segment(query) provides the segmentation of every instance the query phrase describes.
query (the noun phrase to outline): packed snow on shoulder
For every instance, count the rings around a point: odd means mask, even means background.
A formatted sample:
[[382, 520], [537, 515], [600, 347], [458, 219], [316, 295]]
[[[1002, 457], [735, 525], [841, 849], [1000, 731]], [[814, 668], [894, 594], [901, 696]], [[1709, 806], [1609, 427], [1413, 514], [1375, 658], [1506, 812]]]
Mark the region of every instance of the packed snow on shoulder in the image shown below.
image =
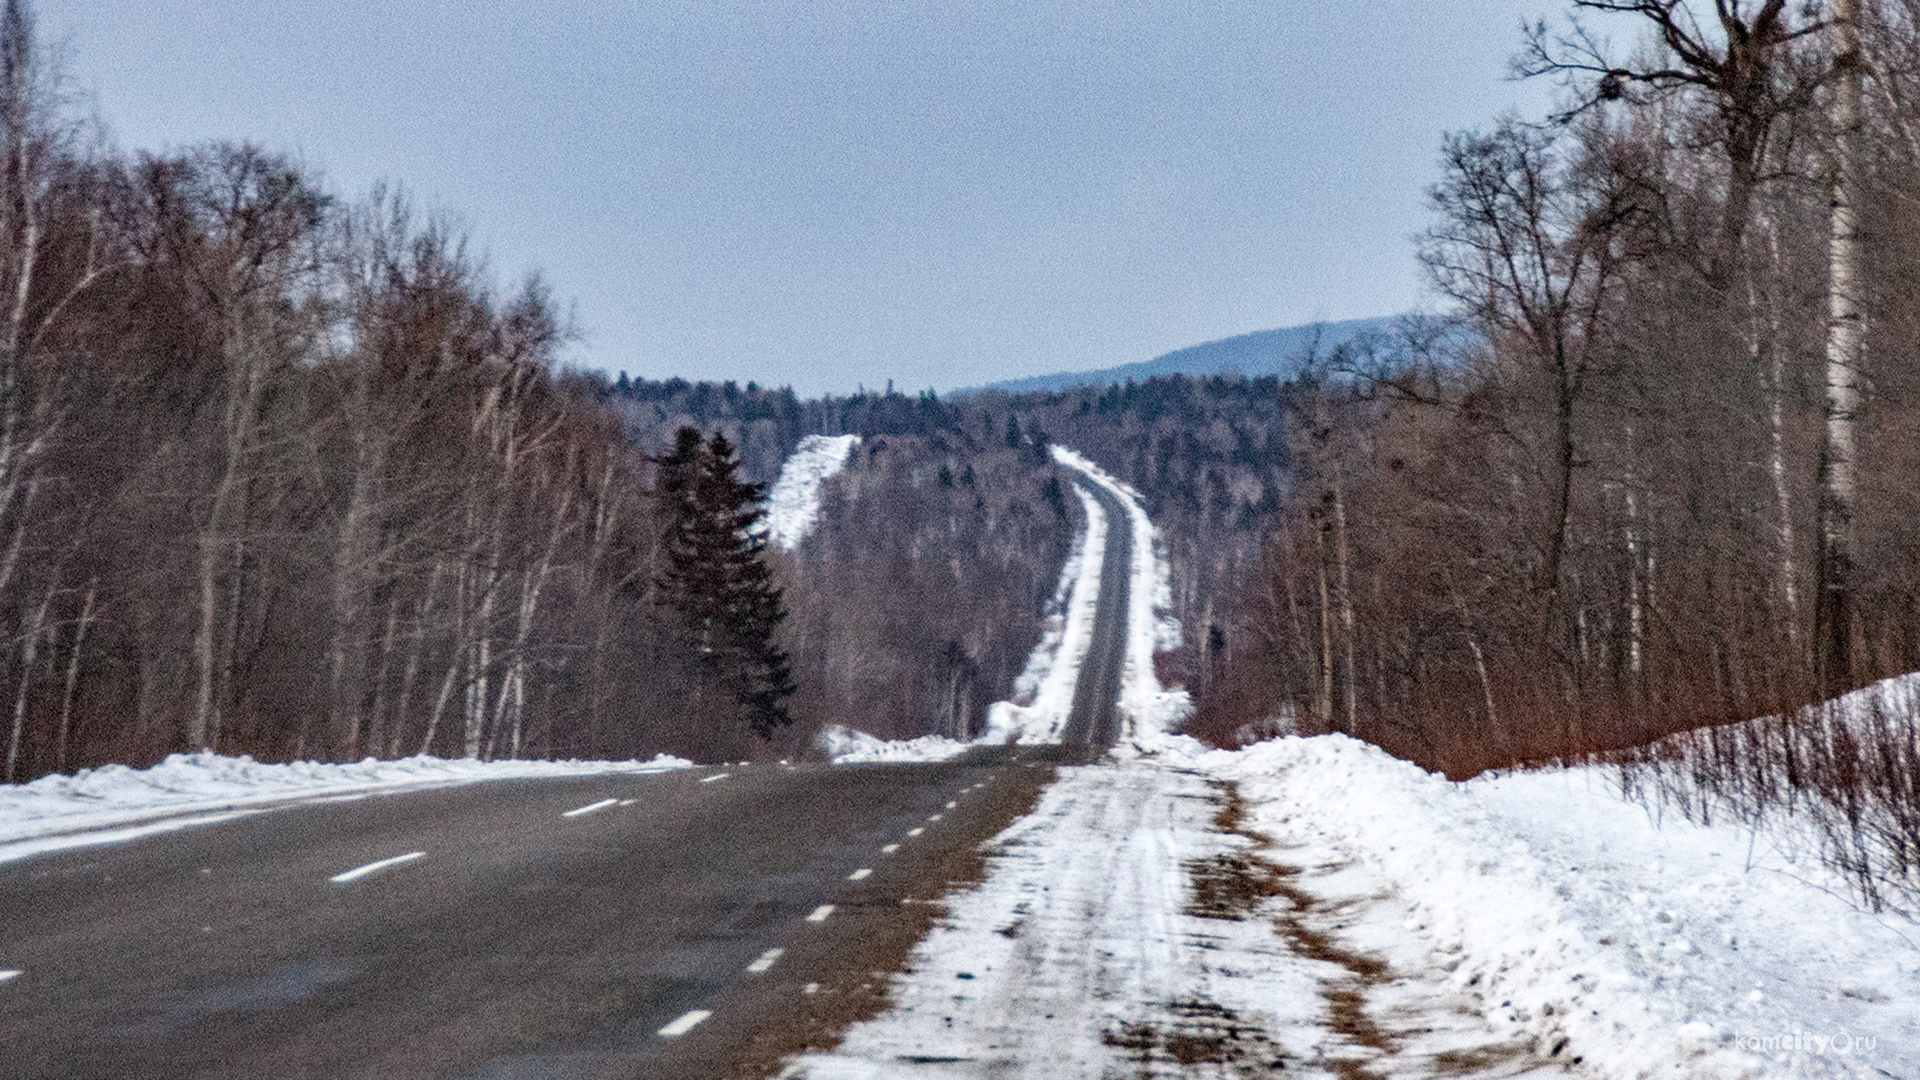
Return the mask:
[[1012, 700], [993, 703], [988, 710], [985, 730], [978, 741], [984, 744], [1059, 742], [1065, 727], [1079, 673], [1092, 642], [1093, 623], [1099, 595], [1108, 525], [1106, 512], [1078, 483], [1073, 488], [1084, 510], [1085, 522], [1067, 560], [1045, 617], [1041, 639], [1030, 654], [1013, 688]]
[[614, 773], [651, 773], [691, 767], [691, 762], [663, 754], [649, 761], [480, 761], [419, 756], [403, 759], [339, 764], [311, 762], [266, 765], [246, 756], [233, 757], [206, 752], [174, 755], [145, 770], [114, 765], [40, 778], [29, 783], [0, 789], [0, 863], [69, 847], [121, 841], [150, 833], [205, 824], [304, 800], [358, 796], [501, 779], [570, 777]]
[[1124, 724], [1123, 742], [1133, 751], [1152, 750], [1192, 712], [1191, 698], [1184, 689], [1167, 690], [1160, 685], [1154, 666], [1154, 654], [1179, 648], [1182, 640], [1181, 625], [1172, 615], [1170, 564], [1138, 492], [1078, 453], [1057, 445], [1051, 447], [1054, 459], [1117, 497], [1127, 509], [1132, 541], [1129, 592], [1128, 635], [1119, 705]]
[[1621, 795], [1607, 769], [1517, 773], [1454, 783], [1345, 736], [1284, 737], [1235, 752], [1210, 751], [1178, 735], [1114, 765], [1065, 769], [1034, 810], [990, 844], [989, 873], [979, 888], [947, 897], [945, 915], [891, 983], [891, 1010], [850, 1029], [837, 1050], [794, 1059], [783, 1076], [813, 1080], [934, 1077], [1084, 1078], [1273, 1075], [1707, 1078], [1920, 1076], [1920, 927], [1853, 907], [1843, 884], [1783, 835], [1659, 818]]
[[935, 762], [947, 760], [969, 749], [971, 744], [936, 735], [924, 736], [909, 740], [882, 740], [870, 734], [838, 725], [832, 725], [822, 729], [816, 739], [816, 744], [834, 764], [896, 762]]
[[825, 480], [843, 471], [852, 449], [860, 443], [860, 436], [848, 434], [835, 436], [811, 435], [802, 439], [794, 452], [783, 464], [780, 474], [768, 493], [765, 522], [769, 541], [781, 550], [792, 550], [811, 532], [817, 520], [820, 507], [820, 487]]
[[1382, 971], [1342, 939], [1352, 909], [1313, 898], [1296, 884], [1300, 873], [1266, 860], [1276, 854], [1237, 824], [1241, 805], [1229, 786], [1195, 765], [1205, 750], [1175, 735], [1166, 742], [1185, 754], [1137, 755], [1110, 765], [1064, 768], [1033, 810], [989, 844], [988, 875], [979, 888], [946, 898], [944, 914], [890, 985], [891, 1010], [849, 1030], [836, 1050], [794, 1058], [781, 1075], [792, 1080], [881, 1080], [952, 1077], [1040, 1080], [1272, 1076], [1343, 1078], [1424, 1075], [1565, 1076], [1561, 1063], [1474, 1008], [1476, 998], [1442, 972], [1414, 985], [1389, 988], [1397, 997], [1374, 1018], [1361, 1009]]
[[[788, 1080], [911, 1080], [954, 1077], [1065, 1080], [1135, 1077], [1292, 1075], [1328, 1035], [1318, 1020], [1318, 999], [1312, 974], [1288, 962], [1288, 947], [1260, 922], [1212, 919], [1191, 909], [1185, 860], [1227, 857], [1235, 841], [1210, 829], [1208, 785], [1196, 774], [1137, 763], [1064, 769], [1034, 809], [989, 844], [989, 876], [976, 890], [946, 899], [944, 914], [891, 985], [892, 1010], [849, 1030], [836, 1051], [797, 1057], [780, 1075]], [[1195, 1071], [1202, 1062], [1230, 1062], [1237, 1068]]]

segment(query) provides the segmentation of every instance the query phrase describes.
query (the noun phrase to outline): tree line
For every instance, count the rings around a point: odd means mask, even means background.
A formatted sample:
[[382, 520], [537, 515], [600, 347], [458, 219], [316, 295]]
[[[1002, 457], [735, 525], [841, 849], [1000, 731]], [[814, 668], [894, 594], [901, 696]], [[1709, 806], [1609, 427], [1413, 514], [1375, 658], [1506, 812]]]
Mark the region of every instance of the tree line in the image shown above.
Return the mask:
[[1300, 491], [1269, 539], [1265, 567], [1239, 616], [1251, 642], [1198, 724], [1223, 739], [1248, 718], [1355, 733], [1450, 773], [1634, 745], [1681, 728], [1778, 713], [1920, 665], [1920, 532], [1910, 511], [1920, 471], [1919, 293], [1920, 181], [1920, 3], [1578, 0], [1559, 27], [1531, 27], [1515, 66], [1523, 76], [1558, 80], [1562, 102], [1550, 118], [1508, 118], [1446, 139], [1420, 254], [1459, 331], [1378, 336], [1338, 351], [1296, 386], [1288, 423]]
[[[738, 752], [753, 726], [778, 727], [790, 685], [762, 631], [752, 692], [715, 691], [714, 640], [687, 627], [686, 509], [658, 492], [661, 461], [633, 446], [600, 381], [555, 366], [570, 331], [540, 281], [498, 287], [448, 224], [420, 216], [393, 190], [344, 201], [287, 158], [251, 145], [218, 143], [166, 154], [118, 153], [88, 135], [34, 42], [31, 11], [19, 0], [0, 14], [0, 620], [0, 680], [9, 782], [105, 762], [148, 763], [176, 749], [339, 760], [418, 753], [483, 757]], [[725, 515], [709, 491], [732, 475], [731, 447], [701, 444], [703, 513]], [[734, 592], [760, 607], [748, 621], [777, 622], [778, 590], [764, 580]], [[727, 648], [741, 653], [741, 619], [730, 612]], [[755, 493], [742, 485], [717, 494], [743, 508]], [[750, 545], [732, 520], [725, 539]]]

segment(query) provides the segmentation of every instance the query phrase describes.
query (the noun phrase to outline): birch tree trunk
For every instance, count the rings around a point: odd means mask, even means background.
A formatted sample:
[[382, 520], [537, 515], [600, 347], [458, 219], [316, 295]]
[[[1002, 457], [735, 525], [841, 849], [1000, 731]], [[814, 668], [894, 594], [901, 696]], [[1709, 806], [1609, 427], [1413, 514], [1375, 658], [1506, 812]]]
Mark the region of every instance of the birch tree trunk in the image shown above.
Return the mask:
[[1853, 519], [1856, 494], [1856, 416], [1859, 403], [1859, 378], [1864, 349], [1858, 220], [1863, 88], [1860, 59], [1858, 0], [1835, 0], [1830, 31], [1835, 68], [1830, 106], [1834, 140], [1834, 167], [1830, 208], [1829, 313], [1826, 336], [1825, 427], [1820, 514], [1819, 592], [1817, 596], [1815, 666], [1820, 688], [1828, 697], [1851, 689], [1859, 673], [1854, 670], [1857, 634], [1854, 590]]

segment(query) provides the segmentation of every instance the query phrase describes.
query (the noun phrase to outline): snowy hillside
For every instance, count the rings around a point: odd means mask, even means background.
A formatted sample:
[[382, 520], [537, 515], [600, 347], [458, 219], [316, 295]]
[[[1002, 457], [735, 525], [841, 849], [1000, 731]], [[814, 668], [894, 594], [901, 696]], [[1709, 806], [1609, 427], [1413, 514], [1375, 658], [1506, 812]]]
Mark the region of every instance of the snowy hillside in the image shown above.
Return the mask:
[[849, 455], [861, 439], [856, 435], [823, 436], [811, 435], [804, 438], [783, 465], [779, 477], [768, 492], [766, 526], [770, 543], [781, 550], [792, 550], [812, 531], [818, 517], [821, 483], [844, 469]]

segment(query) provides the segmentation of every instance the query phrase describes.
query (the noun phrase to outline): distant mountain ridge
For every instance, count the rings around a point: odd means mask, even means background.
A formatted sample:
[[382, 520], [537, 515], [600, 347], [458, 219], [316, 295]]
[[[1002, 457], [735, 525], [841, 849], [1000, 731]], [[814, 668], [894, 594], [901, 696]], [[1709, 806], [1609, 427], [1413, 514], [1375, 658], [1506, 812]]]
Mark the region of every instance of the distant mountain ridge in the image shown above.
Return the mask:
[[971, 390], [1016, 393], [1058, 392], [1082, 386], [1115, 384], [1169, 375], [1203, 376], [1235, 374], [1251, 377], [1267, 375], [1292, 376], [1310, 349], [1323, 353], [1368, 332], [1390, 333], [1399, 317], [1390, 316], [1316, 323], [1249, 333], [1175, 350], [1150, 360], [1090, 371], [1056, 373], [995, 382]]

